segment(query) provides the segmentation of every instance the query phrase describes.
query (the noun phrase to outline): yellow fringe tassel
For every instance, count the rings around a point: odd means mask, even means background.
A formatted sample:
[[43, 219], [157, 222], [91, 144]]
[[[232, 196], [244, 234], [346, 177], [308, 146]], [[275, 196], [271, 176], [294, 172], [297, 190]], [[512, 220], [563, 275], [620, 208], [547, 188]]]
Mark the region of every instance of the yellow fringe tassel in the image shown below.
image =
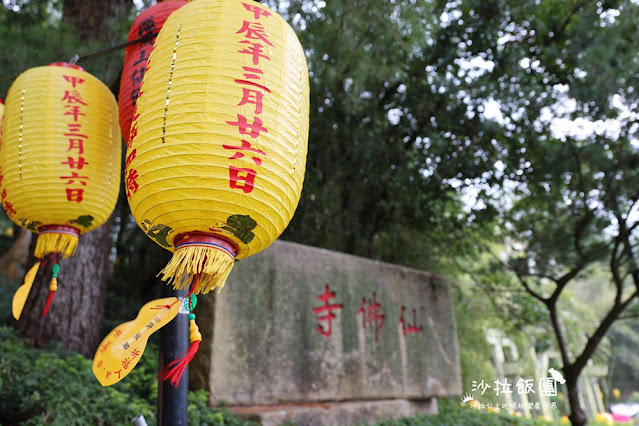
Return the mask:
[[71, 256], [75, 253], [78, 243], [78, 237], [76, 236], [63, 233], [48, 232], [48, 233], [39, 234], [37, 240], [34, 254], [36, 258], [41, 258], [51, 253], [60, 253], [64, 259]]
[[193, 246], [176, 249], [171, 259], [164, 269], [158, 275], [163, 274], [162, 279], [163, 280], [173, 284], [174, 289], [179, 289], [188, 288], [193, 280], [183, 279], [188, 276], [194, 277], [197, 273], [201, 273], [194, 291], [195, 294], [205, 294], [214, 289], [223, 287], [228, 276], [234, 265], [234, 257], [225, 251], [211, 247]]

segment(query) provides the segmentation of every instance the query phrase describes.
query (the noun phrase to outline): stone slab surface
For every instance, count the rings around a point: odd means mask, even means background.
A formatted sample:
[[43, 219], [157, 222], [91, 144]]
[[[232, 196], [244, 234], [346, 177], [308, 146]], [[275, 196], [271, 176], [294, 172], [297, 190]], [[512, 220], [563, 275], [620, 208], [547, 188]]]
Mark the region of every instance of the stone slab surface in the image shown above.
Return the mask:
[[246, 406], [310, 402], [404, 399], [409, 400], [426, 400], [430, 398], [461, 395], [461, 376], [452, 297], [449, 283], [443, 278], [426, 272], [292, 243], [277, 242], [263, 252], [238, 262], [221, 292], [200, 297], [196, 313], [203, 339], [200, 352], [190, 367], [192, 384], [211, 390], [211, 405]]

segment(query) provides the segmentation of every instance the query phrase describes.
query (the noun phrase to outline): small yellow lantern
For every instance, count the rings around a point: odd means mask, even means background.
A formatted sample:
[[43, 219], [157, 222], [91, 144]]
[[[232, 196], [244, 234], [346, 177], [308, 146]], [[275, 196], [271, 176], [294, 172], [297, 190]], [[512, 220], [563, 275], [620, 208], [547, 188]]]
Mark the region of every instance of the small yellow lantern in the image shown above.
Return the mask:
[[[191, 312], [195, 305], [195, 295], [223, 286], [234, 262], [263, 250], [276, 240], [291, 220], [300, 198], [305, 170], [308, 136], [309, 91], [308, 70], [304, 51], [291, 27], [277, 13], [251, 0], [194, 0], [171, 14], [162, 27], [149, 58], [133, 120], [125, 167], [125, 186], [131, 210], [139, 226], [158, 244], [174, 253], [162, 276], [176, 288], [190, 288], [189, 296], [184, 301], [185, 308]], [[109, 373], [141, 347], [122, 331], [136, 328], [138, 319], [115, 329], [103, 342], [94, 359], [94, 372], [103, 385], [111, 385], [122, 378]], [[189, 315], [192, 346], [184, 356], [170, 365], [164, 376], [177, 386], [185, 366], [197, 350], [200, 338], [192, 311]], [[168, 316], [177, 299], [170, 303], [157, 303]], [[143, 308], [138, 318], [148, 318]]]
[[[47, 66], [33, 68], [22, 73], [10, 87], [6, 101], [5, 118], [2, 124], [2, 143], [0, 151], [0, 197], [7, 215], [17, 224], [39, 234], [34, 255], [39, 258], [53, 254], [57, 266], [58, 254], [65, 258], [75, 253], [79, 235], [92, 230], [105, 223], [115, 206], [119, 190], [121, 158], [121, 142], [118, 121], [118, 106], [112, 93], [102, 82], [77, 66], [65, 63], [55, 63]], [[14, 296], [14, 316], [18, 319], [40, 262], [25, 277], [25, 284]], [[58, 267], [54, 269], [50, 298], [57, 287], [55, 278]]]

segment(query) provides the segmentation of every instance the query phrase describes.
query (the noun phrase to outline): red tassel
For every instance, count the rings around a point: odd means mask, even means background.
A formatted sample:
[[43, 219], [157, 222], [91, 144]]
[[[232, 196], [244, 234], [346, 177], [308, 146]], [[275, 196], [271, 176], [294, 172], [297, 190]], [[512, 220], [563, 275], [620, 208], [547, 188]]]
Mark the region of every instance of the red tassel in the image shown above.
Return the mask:
[[45, 307], [43, 311], [43, 316], [44, 318], [47, 314], [49, 310], [51, 303], [52, 300], [55, 293], [55, 291], [50, 291], [49, 294]]
[[170, 380], [171, 385], [177, 387], [188, 365], [199, 349], [200, 341], [196, 340], [190, 345], [189, 349], [178, 358], [165, 367], [159, 374], [160, 379], [165, 380]]

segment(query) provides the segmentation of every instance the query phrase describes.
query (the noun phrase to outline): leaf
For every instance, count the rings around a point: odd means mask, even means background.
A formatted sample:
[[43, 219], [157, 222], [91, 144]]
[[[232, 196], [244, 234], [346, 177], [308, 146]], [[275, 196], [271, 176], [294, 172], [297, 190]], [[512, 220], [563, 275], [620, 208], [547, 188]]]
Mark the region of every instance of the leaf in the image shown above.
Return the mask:
[[82, 215], [75, 219], [70, 221], [70, 223], [79, 225], [87, 228], [91, 226], [94, 219], [94, 217], [89, 215]]
[[231, 233], [238, 238], [244, 243], [247, 244], [251, 242], [256, 235], [251, 231], [257, 226], [257, 222], [248, 215], [231, 215], [227, 220], [227, 225], [229, 226], [224, 226], [223, 229]]

